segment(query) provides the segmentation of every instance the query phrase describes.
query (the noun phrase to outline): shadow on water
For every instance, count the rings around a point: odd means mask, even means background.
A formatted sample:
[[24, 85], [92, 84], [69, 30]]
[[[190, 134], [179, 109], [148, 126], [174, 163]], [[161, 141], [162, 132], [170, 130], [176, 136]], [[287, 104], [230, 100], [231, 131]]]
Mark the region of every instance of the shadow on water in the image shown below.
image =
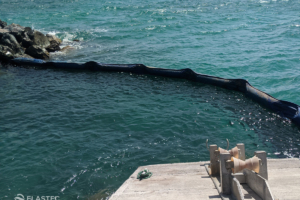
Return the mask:
[[[3, 112], [0, 116], [2, 122], [0, 129], [4, 150], [0, 154], [3, 159], [3, 166], [4, 181], [11, 183], [8, 198], [25, 189], [22, 183], [26, 180], [33, 189], [26, 189], [33, 194], [43, 191], [50, 195], [57, 194], [63, 199], [79, 198], [84, 199], [106, 199], [122, 184], [137, 167], [143, 165], [199, 161], [210, 159], [204, 143], [206, 139], [222, 147], [226, 147], [226, 137], [230, 142], [230, 148], [239, 142], [245, 143], [247, 156], [251, 157], [256, 150], [266, 150], [269, 157], [299, 157], [299, 131], [296, 126], [260, 106], [240, 93], [212, 86], [177, 79], [121, 73], [79, 71], [43, 70], [7, 66], [0, 68], [0, 83], [2, 87], [0, 91], [0, 107]], [[6, 187], [0, 186], [0, 192], [8, 194]], [[21, 161], [22, 166], [15, 167]]]

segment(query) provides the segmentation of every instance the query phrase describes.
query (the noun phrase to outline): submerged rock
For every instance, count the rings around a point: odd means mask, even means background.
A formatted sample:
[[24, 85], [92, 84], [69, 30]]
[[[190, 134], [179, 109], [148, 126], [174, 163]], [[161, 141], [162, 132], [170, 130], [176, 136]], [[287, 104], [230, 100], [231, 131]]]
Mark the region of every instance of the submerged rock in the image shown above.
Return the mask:
[[61, 50], [61, 52], [66, 52], [76, 49], [73, 47], [68, 45], [68, 46], [63, 47]]
[[26, 49], [25, 53], [35, 58], [42, 59], [46, 60], [49, 59], [49, 52], [46, 51], [46, 49], [37, 45], [34, 45], [30, 46], [30, 47]]

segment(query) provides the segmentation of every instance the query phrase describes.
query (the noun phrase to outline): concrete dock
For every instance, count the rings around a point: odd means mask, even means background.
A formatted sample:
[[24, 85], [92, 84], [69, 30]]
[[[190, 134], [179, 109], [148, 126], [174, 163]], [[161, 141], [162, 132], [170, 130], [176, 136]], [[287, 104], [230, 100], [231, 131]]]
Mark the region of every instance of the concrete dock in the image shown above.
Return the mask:
[[[138, 200], [142, 199], [149, 200], [187, 200], [221, 199], [221, 197], [213, 182], [205, 168], [205, 164], [209, 164], [209, 160], [204, 162], [183, 163], [143, 166], [139, 167], [123, 184], [110, 198], [110, 200]], [[300, 200], [300, 160], [295, 158], [290, 159], [268, 159], [268, 163], [269, 185], [276, 200]], [[246, 199], [262, 199], [253, 192], [249, 190], [246, 185], [242, 184], [245, 196], [243, 197]], [[140, 180], [137, 179], [137, 174], [146, 168], [153, 173], [152, 178]]]

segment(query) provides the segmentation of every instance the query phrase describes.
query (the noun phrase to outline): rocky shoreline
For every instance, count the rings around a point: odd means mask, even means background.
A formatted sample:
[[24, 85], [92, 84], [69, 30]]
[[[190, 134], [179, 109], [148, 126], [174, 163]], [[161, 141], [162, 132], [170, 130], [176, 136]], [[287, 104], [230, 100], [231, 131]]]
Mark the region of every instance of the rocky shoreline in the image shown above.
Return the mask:
[[15, 58], [34, 58], [39, 59], [48, 60], [50, 55], [49, 53], [59, 51], [65, 50], [60, 48], [60, 44], [63, 42], [60, 39], [53, 35], [47, 34], [45, 35], [37, 30], [33, 30], [29, 27], [24, 27], [20, 25], [13, 23], [9, 25], [4, 21], [0, 20], [0, 61], [9, 61]]

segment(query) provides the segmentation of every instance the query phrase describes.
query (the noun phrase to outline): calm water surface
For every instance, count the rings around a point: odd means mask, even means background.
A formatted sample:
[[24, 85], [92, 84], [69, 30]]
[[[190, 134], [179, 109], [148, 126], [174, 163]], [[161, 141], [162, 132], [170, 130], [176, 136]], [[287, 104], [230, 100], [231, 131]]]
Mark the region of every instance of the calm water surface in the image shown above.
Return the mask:
[[[27, 196], [60, 196], [60, 199], [106, 199], [122, 184], [137, 167], [142, 165], [198, 161], [210, 159], [204, 142], [207, 138], [213, 143], [225, 147], [227, 137], [233, 147], [236, 142], [245, 142], [248, 157], [252, 156], [255, 150], [266, 150], [269, 157], [299, 157], [299, 129], [238, 93], [211, 86], [173, 79], [150, 76], [142, 76], [124, 73], [113, 73], [52, 70], [44, 70], [6, 66], [0, 66], [0, 199], [13, 199], [18, 193]], [[45, 33], [55, 34], [63, 40], [63, 45], [73, 45], [76, 49], [68, 54], [53, 54], [51, 59], [78, 62], [94, 61], [106, 63], [142, 63], [149, 66], [180, 69], [189, 67], [197, 72], [228, 78], [245, 78], [254, 86], [278, 98], [300, 104], [299, 94], [300, 44], [300, 1], [295, 0], [281, 1], [218, 1], [141, 1], [137, 0], [127, 1], [66, 0], [62, 1], [31, 0], [0, 0], [0, 19], [32, 27]], [[81, 42], [72, 42], [77, 38]]]

